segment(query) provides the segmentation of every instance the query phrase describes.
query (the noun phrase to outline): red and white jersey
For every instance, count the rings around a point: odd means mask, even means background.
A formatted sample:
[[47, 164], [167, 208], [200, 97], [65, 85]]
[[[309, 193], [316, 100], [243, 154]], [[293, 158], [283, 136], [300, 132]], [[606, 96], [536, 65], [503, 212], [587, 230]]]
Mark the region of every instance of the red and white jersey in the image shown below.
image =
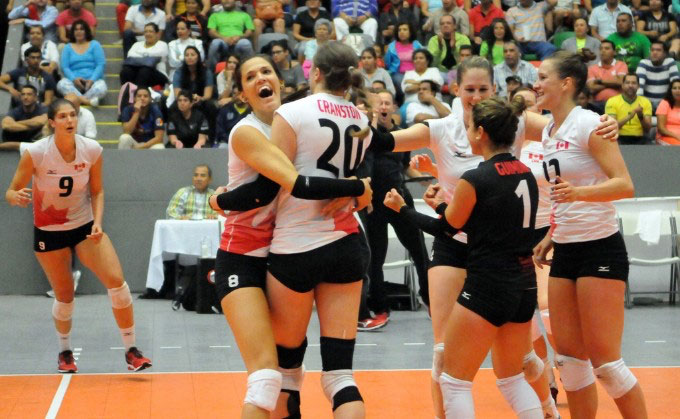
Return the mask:
[[[608, 180], [608, 176], [589, 152], [589, 137], [600, 123], [599, 115], [576, 105], [553, 136], [548, 136], [554, 124], [553, 117], [543, 131], [542, 140], [544, 151], [544, 172], [553, 184], [556, 175], [576, 186], [596, 185]], [[553, 204], [555, 229], [552, 238], [556, 243], [571, 243], [595, 240], [608, 237], [618, 231], [615, 208], [611, 202], [589, 202], [578, 201], [574, 202]]]
[[[319, 93], [281, 106], [276, 112], [287, 121], [297, 135], [297, 147], [293, 162], [300, 175], [333, 178], [345, 178], [351, 176], [364, 158], [366, 150], [371, 142], [371, 134], [362, 139], [350, 136], [351, 132], [365, 128], [369, 122], [366, 116], [351, 103], [340, 97], [325, 93]], [[330, 201], [326, 200], [307, 200], [295, 198], [286, 191], [280, 192], [271, 252], [279, 254], [294, 254], [312, 250], [333, 242], [352, 233], [358, 232], [358, 226], [350, 208], [337, 212], [331, 220], [321, 215], [321, 210]]]
[[[225, 228], [223, 232], [219, 248], [228, 252], [258, 257], [267, 257], [273, 234], [276, 200], [268, 205], [247, 211], [230, 211], [226, 213]], [[237, 156], [232, 147], [232, 137], [239, 128], [249, 126], [258, 130], [269, 140], [271, 135], [271, 126], [258, 119], [255, 114], [251, 113], [236, 124], [230, 132], [228, 146], [228, 190], [232, 190], [242, 185], [254, 181], [259, 173]]]
[[520, 161], [526, 165], [532, 172], [537, 181], [539, 193], [539, 199], [535, 225], [536, 230], [550, 225], [551, 204], [550, 195], [550, 191], [551, 185], [546, 178], [543, 167], [544, 153], [542, 143], [537, 141], [526, 141], [521, 150]]
[[101, 156], [102, 148], [97, 141], [75, 134], [76, 158], [71, 162], [66, 162], [56, 146], [53, 134], [29, 145], [26, 150], [30, 155], [33, 163], [34, 171], [32, 186], [33, 200], [34, 225], [44, 231], [65, 231], [77, 228], [93, 220], [89, 181], [91, 168]]

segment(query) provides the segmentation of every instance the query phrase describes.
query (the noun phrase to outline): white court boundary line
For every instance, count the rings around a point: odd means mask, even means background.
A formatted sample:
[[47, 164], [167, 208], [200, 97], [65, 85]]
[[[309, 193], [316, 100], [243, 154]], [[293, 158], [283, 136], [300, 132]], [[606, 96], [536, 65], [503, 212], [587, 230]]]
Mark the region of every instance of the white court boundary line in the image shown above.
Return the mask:
[[[210, 371], [146, 371], [142, 372], [128, 372], [112, 373], [108, 372], [98, 373], [93, 373], [79, 372], [76, 374], [70, 374], [66, 375], [59, 373], [44, 373], [32, 374], [28, 373], [6, 374], [0, 374], [0, 377], [10, 377], [55, 376], [69, 377], [74, 375], [81, 376], [112, 376], [119, 375], [138, 376], [168, 374], [236, 374], [247, 373], [247, 370], [229, 371], [220, 370]], [[354, 369], [353, 372], [398, 372], [421, 371], [431, 371], [431, 368], [405, 368], [403, 369]], [[675, 366], [629, 366], [629, 368], [636, 369], [646, 369], [650, 368], [659, 369], [680, 369], [680, 365]], [[306, 369], [307, 372], [321, 372], [321, 370], [310, 370]], [[493, 369], [484, 367], [479, 370], [491, 370]]]
[[56, 418], [62, 403], [70, 382], [71, 378], [73, 374], [64, 374], [61, 381], [59, 386], [53, 398], [52, 402], [48, 411], [44, 419], [52, 419]]

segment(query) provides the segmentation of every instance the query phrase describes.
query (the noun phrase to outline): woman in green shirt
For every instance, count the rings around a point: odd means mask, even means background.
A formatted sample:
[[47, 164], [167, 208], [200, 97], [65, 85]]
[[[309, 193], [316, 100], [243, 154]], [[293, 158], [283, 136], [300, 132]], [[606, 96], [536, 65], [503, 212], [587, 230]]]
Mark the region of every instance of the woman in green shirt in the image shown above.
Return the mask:
[[493, 20], [491, 25], [483, 30], [483, 41], [480, 50], [480, 56], [486, 58], [494, 65], [500, 64], [503, 60], [503, 47], [504, 43], [513, 39], [512, 31], [504, 18], [498, 18]]

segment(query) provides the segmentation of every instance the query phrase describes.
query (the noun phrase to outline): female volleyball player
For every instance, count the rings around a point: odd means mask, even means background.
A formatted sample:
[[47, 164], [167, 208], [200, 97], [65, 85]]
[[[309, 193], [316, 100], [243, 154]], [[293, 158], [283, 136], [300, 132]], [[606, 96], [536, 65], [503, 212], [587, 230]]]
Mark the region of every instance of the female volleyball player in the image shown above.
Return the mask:
[[440, 219], [430, 218], [404, 206], [403, 200], [394, 189], [385, 198], [385, 204], [408, 219], [425, 220], [440, 230], [436, 237], [449, 238], [464, 226], [468, 236], [466, 267], [467, 277], [446, 324], [443, 370], [439, 378], [446, 417], [474, 418], [474, 408], [471, 391], [473, 378], [492, 346], [493, 365], [498, 387], [516, 414], [523, 418], [544, 418], [540, 401], [525, 379], [523, 361], [530, 335], [530, 322], [536, 306], [536, 281], [531, 255], [535, 218], [538, 201], [538, 188], [532, 172], [511, 154], [519, 122], [517, 115], [525, 109], [523, 100], [513, 102], [509, 105], [494, 97], [474, 105], [467, 133], [473, 154], [484, 156], [484, 161], [475, 169], [466, 171], [457, 182], [451, 202]]
[[[283, 82], [277, 68], [268, 56], [255, 56], [245, 60], [236, 71], [235, 79], [244, 99], [254, 111], [237, 124], [231, 132], [229, 142], [229, 183], [227, 188], [234, 191], [211, 196], [210, 205], [217, 210], [233, 210], [226, 215], [226, 223], [216, 261], [216, 286], [225, 316], [233, 332], [248, 372], [248, 387], [242, 414], [249, 418], [267, 418], [274, 409], [281, 389], [292, 394], [298, 393], [302, 378], [302, 360], [305, 349], [304, 344], [292, 351], [275, 346], [264, 288], [266, 276], [267, 258], [274, 228], [276, 204], [271, 202], [278, 192], [279, 183], [294, 196], [310, 199], [321, 199], [344, 196], [359, 196], [367, 203], [372, 199], [368, 180], [341, 180], [301, 176], [286, 155], [269, 141], [274, 112], [281, 105], [280, 90]], [[293, 415], [299, 407], [299, 397], [297, 403], [289, 407]], [[268, 177], [258, 176], [259, 172]], [[285, 411], [289, 406], [281, 406]]]
[[556, 361], [567, 396], [572, 417], [594, 418], [597, 410], [596, 377], [615, 402], [623, 418], [646, 418], [645, 400], [640, 385], [620, 356], [624, 317], [624, 295], [629, 267], [625, 245], [618, 228], [615, 209], [610, 201], [634, 196], [634, 187], [617, 143], [604, 140], [596, 131], [597, 115], [576, 105], [574, 99], [585, 85], [587, 69], [578, 55], [560, 51], [541, 64], [535, 88], [538, 93], [538, 106], [553, 113], [550, 122], [543, 132], [545, 174], [553, 184], [551, 198], [555, 204], [555, 229], [533, 250], [538, 263], [545, 259], [545, 253], [555, 245], [549, 280], [549, 303], [557, 354]]
[[[114, 316], [119, 328], [126, 351], [125, 358], [129, 369], [137, 371], [150, 367], [152, 362], [135, 347], [135, 334], [132, 298], [115, 250], [108, 236], [103, 232], [104, 192], [102, 184], [102, 147], [95, 141], [76, 134], [77, 113], [72, 103], [63, 99], [52, 102], [48, 110], [48, 122], [55, 133], [30, 145], [22, 156], [5, 198], [10, 204], [25, 207], [32, 202], [34, 215], [34, 248], [35, 254], [49, 281], [55, 294], [52, 313], [59, 341], [58, 371], [64, 373], [75, 373], [77, 369], [71, 349], [70, 336], [74, 303], [74, 289], [71, 271], [71, 259], [74, 251], [82, 263], [94, 273], [108, 290]], [[32, 178], [32, 188], [26, 188]]]

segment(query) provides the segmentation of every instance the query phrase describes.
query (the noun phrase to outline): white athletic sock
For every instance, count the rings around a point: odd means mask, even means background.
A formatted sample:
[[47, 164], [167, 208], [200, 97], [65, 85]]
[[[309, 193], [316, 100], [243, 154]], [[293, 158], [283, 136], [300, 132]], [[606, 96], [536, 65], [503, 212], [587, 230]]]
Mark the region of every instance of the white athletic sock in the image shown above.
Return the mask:
[[131, 347], [135, 346], [135, 327], [134, 325], [130, 327], [125, 329], [120, 329], [120, 331], [123, 343], [127, 352]]
[[553, 419], [559, 417], [559, 414], [552, 396], [549, 395], [546, 400], [541, 402], [544, 418], [549, 418]]
[[472, 382], [457, 379], [443, 372], [440, 375], [439, 383], [442, 392], [445, 415], [447, 418], [466, 419], [475, 419], [474, 404], [471, 390], [472, 388]]
[[57, 331], [58, 340], [59, 342], [60, 352], [61, 352], [72, 349], [71, 348], [70, 332], [66, 334], [63, 334]]

